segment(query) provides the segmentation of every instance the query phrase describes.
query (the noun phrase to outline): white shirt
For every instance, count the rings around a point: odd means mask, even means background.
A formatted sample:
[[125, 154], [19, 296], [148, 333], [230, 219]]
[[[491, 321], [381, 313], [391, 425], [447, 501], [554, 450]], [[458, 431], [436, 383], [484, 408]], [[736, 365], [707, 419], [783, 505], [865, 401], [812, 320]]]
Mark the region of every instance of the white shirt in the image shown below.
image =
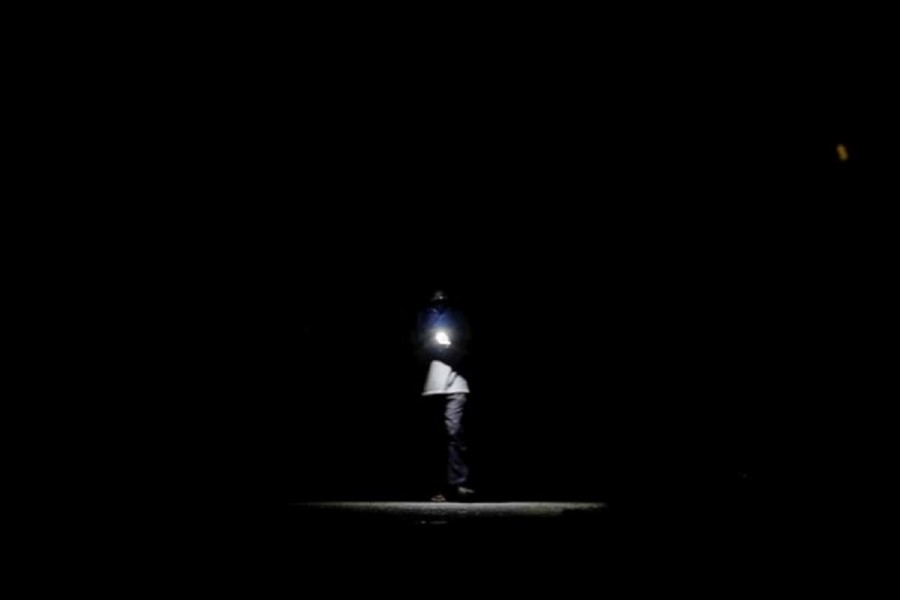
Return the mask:
[[461, 393], [469, 393], [467, 381], [447, 364], [439, 360], [431, 360], [422, 395], [450, 394]]

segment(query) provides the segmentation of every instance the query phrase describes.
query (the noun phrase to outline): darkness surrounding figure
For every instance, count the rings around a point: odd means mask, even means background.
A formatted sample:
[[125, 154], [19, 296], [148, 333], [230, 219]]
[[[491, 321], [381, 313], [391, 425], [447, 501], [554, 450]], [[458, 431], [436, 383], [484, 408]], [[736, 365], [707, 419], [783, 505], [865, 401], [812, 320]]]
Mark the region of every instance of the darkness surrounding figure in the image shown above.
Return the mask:
[[446, 475], [440, 492], [433, 497], [433, 501], [444, 501], [448, 499], [464, 500], [472, 497], [474, 492], [468, 485], [470, 472], [463, 423], [465, 408], [470, 391], [468, 381], [465, 376], [467, 349], [469, 334], [467, 322], [461, 313], [450, 305], [448, 297], [440, 290], [433, 295], [429, 306], [420, 317], [418, 326], [420, 351], [429, 364], [422, 395], [427, 401], [434, 402], [443, 421], [443, 434], [446, 450]]

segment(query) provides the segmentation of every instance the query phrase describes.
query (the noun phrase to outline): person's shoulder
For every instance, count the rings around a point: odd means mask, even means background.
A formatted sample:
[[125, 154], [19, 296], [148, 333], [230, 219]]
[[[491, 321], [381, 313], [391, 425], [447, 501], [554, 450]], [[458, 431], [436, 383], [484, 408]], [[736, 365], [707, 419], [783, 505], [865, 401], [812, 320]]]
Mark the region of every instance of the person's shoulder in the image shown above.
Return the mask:
[[463, 325], [467, 324], [467, 320], [465, 312], [458, 308], [454, 308], [449, 311], [448, 316], [452, 321], [458, 324]]

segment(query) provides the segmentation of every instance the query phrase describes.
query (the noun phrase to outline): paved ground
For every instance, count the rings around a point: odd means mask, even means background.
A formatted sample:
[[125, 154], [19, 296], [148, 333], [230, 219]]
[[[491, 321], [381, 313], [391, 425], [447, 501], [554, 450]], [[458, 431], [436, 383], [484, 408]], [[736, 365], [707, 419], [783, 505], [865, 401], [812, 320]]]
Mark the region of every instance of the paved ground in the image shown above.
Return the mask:
[[307, 516], [362, 518], [369, 520], [433, 523], [467, 521], [481, 519], [497, 520], [508, 519], [522, 520], [591, 517], [599, 516], [606, 507], [603, 503], [553, 502], [444, 503], [421, 502], [315, 502], [292, 504], [292, 510]]
[[253, 548], [274, 557], [274, 564], [284, 565], [289, 581], [299, 583], [310, 573], [322, 575], [329, 581], [359, 585], [364, 590], [374, 589], [372, 582], [385, 581], [388, 587], [410, 584], [420, 597], [438, 589], [476, 589], [473, 580], [493, 581], [504, 592], [533, 593], [533, 580], [553, 583], [542, 591], [550, 596], [569, 581], [573, 592], [586, 586], [608, 585], [615, 579], [669, 583], [667, 572], [685, 573], [679, 562], [701, 570], [700, 576], [705, 580], [717, 573], [730, 582], [758, 576], [760, 557], [766, 560], [776, 550], [767, 542], [774, 528], [756, 520], [743, 524], [748, 513], [692, 507], [685, 502], [648, 502], [635, 507], [586, 502], [505, 502], [451, 503], [367, 501], [359, 502], [311, 502], [290, 504], [270, 526], [268, 539]]

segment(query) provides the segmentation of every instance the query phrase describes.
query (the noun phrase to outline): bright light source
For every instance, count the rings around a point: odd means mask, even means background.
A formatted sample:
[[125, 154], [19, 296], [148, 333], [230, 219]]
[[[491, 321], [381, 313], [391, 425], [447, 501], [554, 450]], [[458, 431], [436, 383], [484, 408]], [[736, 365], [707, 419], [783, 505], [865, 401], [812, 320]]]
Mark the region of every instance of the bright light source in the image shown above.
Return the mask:
[[435, 340], [439, 345], [446, 346], [450, 346], [451, 342], [449, 336], [446, 331], [442, 330], [438, 330], [435, 335]]

